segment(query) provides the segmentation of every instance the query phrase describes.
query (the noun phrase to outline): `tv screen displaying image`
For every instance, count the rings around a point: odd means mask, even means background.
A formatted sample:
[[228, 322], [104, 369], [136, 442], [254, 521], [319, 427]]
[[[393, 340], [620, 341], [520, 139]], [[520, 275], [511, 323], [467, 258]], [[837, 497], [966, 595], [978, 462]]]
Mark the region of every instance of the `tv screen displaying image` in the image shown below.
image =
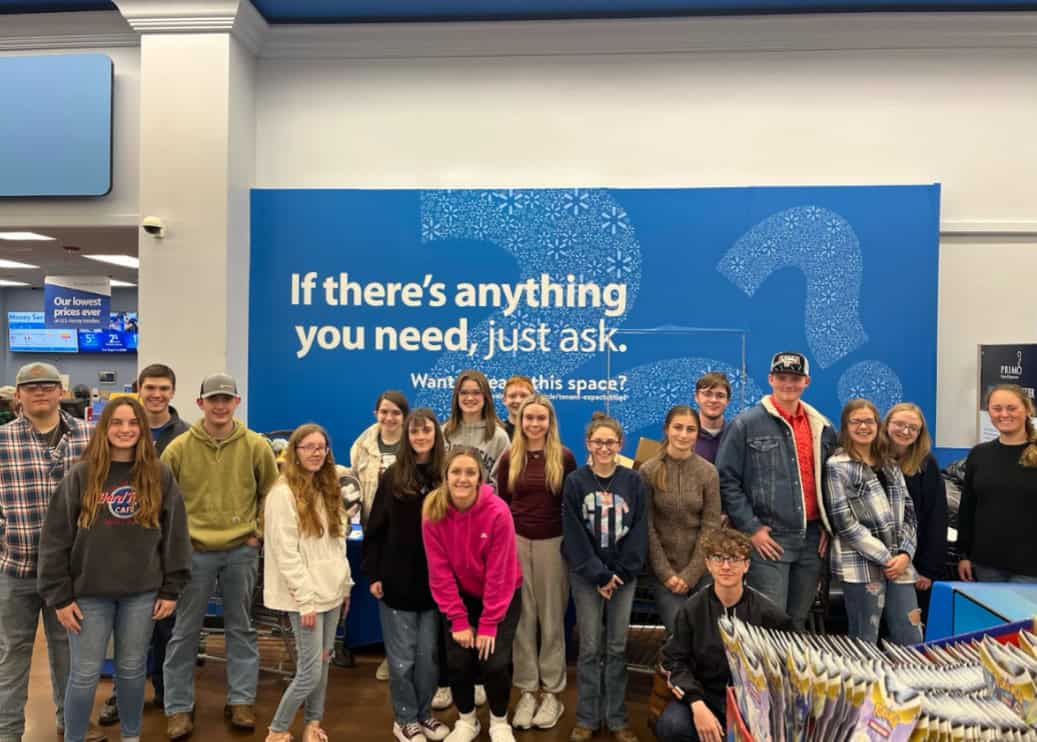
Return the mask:
[[139, 322], [137, 311], [127, 312], [111, 312], [108, 327], [93, 329], [49, 329], [44, 326], [44, 312], [8, 312], [9, 348], [10, 352], [61, 353], [125, 353], [137, 351]]

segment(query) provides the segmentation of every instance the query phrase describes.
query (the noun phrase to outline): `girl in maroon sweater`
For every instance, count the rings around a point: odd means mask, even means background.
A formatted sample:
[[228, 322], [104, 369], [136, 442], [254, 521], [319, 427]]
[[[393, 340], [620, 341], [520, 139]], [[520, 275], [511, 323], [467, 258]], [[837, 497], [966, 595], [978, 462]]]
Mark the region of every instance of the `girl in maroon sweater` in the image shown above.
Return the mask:
[[[555, 726], [565, 709], [556, 697], [566, 686], [564, 619], [569, 593], [567, 570], [561, 554], [562, 528], [562, 487], [565, 476], [576, 468], [574, 454], [560, 443], [556, 415], [550, 400], [540, 395], [533, 395], [524, 400], [517, 414], [518, 427], [510, 449], [501, 455], [496, 470], [498, 494], [510, 505], [515, 524], [518, 555], [522, 570], [522, 610], [513, 646], [514, 664], [514, 684], [522, 693], [512, 719], [513, 726], [520, 729], [536, 728], [545, 729]], [[540, 647], [537, 651], [538, 624], [540, 633]], [[535, 694], [542, 691], [539, 705]]]

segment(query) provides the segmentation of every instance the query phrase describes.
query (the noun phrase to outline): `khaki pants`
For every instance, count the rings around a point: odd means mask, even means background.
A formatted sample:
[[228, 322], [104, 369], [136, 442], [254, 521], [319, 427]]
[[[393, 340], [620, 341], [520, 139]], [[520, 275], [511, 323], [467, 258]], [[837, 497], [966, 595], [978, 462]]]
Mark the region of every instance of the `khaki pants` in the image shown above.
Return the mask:
[[[564, 619], [569, 596], [568, 572], [561, 553], [562, 537], [540, 540], [532, 540], [516, 536], [517, 548], [523, 576], [522, 588], [522, 609], [513, 645], [514, 684], [519, 690], [534, 692], [540, 689], [550, 693], [559, 693], [566, 687], [566, 663], [564, 633]], [[540, 648], [537, 650], [537, 631], [539, 623]]]

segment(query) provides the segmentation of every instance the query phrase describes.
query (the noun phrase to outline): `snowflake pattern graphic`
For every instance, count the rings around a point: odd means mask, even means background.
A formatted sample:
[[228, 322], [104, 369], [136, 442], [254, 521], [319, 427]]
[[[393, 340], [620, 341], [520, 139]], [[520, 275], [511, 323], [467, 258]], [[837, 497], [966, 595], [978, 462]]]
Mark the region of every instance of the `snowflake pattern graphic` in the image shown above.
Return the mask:
[[886, 363], [870, 360], [856, 363], [845, 371], [838, 381], [837, 392], [840, 403], [844, 406], [849, 400], [861, 398], [870, 400], [883, 415], [895, 404], [903, 401], [903, 387], [898, 375]]

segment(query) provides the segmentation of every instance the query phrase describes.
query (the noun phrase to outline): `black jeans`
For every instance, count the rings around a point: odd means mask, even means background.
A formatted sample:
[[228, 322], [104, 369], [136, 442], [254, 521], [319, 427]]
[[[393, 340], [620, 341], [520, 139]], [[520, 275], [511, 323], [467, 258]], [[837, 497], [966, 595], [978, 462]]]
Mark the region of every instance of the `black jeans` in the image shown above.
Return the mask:
[[[469, 713], [475, 709], [474, 686], [480, 681], [485, 687], [491, 712], [497, 717], [506, 715], [512, 682], [511, 662], [513, 641], [521, 611], [521, 591], [516, 591], [505, 615], [497, 627], [494, 653], [484, 661], [479, 659], [477, 648], [465, 649], [453, 640], [448, 621], [444, 622], [444, 643], [446, 647], [447, 666], [454, 703], [460, 713]], [[476, 631], [483, 607], [481, 598], [476, 598], [460, 593], [468, 614], [469, 625]]]

